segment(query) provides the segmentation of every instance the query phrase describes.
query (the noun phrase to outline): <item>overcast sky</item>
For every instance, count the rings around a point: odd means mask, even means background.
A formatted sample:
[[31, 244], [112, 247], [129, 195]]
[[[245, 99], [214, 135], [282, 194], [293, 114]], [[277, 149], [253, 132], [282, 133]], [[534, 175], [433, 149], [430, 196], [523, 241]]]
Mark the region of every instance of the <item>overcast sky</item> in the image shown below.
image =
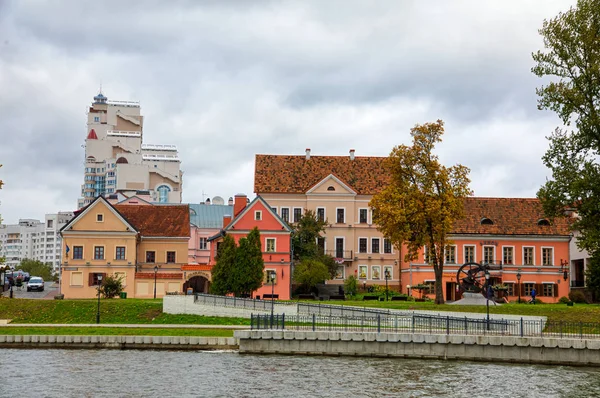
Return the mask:
[[0, 212], [6, 223], [16, 223], [19, 218], [43, 218], [45, 213], [75, 209], [83, 180], [84, 140], [86, 136], [86, 110], [101, 85], [108, 99], [141, 101], [146, 143], [177, 144], [184, 174], [183, 202], [199, 202], [217, 195], [226, 198], [240, 192], [253, 196], [254, 154], [302, 154], [308, 146], [314, 155], [347, 155], [350, 148], [356, 149], [356, 156], [387, 156], [395, 144], [410, 144], [410, 130], [415, 124], [444, 119], [447, 131], [437, 153], [446, 165], [461, 163], [471, 168], [471, 186], [477, 196], [510, 197], [532, 197], [549, 174], [540, 160], [548, 145], [546, 137], [560, 122], [553, 113], [537, 110], [535, 88], [543, 82], [531, 73], [531, 53], [543, 47], [538, 31], [544, 20], [573, 5], [575, 0], [423, 1], [240, 1], [20, 1], [0, 0], [0, 165], [0, 177], [6, 184], [0, 192]]

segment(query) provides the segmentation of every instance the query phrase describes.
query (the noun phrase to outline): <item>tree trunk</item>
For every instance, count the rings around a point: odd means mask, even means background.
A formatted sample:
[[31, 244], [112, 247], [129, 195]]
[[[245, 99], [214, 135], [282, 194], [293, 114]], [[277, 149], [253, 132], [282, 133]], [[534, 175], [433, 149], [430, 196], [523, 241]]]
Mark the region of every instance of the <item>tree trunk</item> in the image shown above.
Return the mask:
[[435, 304], [444, 304], [445, 302], [443, 292], [443, 285], [442, 287], [443, 279], [443, 257], [441, 263], [435, 264], [434, 263], [435, 285]]

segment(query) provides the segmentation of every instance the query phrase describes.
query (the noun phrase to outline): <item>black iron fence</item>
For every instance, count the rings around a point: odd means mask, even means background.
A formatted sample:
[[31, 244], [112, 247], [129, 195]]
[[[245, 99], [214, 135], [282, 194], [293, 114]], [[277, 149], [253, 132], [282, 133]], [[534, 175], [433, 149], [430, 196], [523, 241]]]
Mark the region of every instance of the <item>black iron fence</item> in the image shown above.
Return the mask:
[[271, 310], [273, 306], [286, 305], [295, 305], [295, 303], [287, 302], [281, 302], [269, 300], [260, 300], [256, 299], [213, 295], [198, 293], [194, 293], [194, 302], [196, 303], [215, 306], [254, 310]]
[[538, 337], [596, 339], [600, 338], [600, 323], [532, 320], [481, 319], [419, 315], [401, 316], [403, 315], [390, 316], [375, 314], [371, 316], [321, 316], [314, 313], [310, 315], [281, 316], [259, 315], [251, 315], [251, 329], [255, 330], [268, 329], [291, 330], [326, 331], [405, 333], [460, 335], [490, 335], [524, 337]]

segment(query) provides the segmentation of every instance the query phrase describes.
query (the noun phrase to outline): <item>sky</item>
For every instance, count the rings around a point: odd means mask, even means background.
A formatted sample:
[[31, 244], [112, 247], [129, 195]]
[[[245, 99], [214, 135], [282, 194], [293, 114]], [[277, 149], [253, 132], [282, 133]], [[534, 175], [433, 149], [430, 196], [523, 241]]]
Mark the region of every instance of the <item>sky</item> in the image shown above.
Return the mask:
[[544, 47], [538, 31], [542, 23], [575, 4], [575, 0], [426, 0], [247, 1], [243, 0], [167, 1], [0, 0], [0, 165], [0, 178], [5, 184], [0, 193], [0, 211], [5, 223], [16, 223], [21, 218], [43, 219], [45, 213], [75, 210], [83, 179], [86, 109], [101, 86], [108, 99], [140, 101], [144, 117], [144, 143], [177, 144], [183, 172], [183, 202], [198, 203], [218, 195], [226, 199], [240, 192], [253, 197], [254, 154], [302, 154], [310, 147], [313, 155], [347, 156], [352, 147], [358, 156], [387, 156], [395, 145], [411, 145], [410, 130], [415, 125], [442, 119], [445, 123], [444, 140], [435, 150], [446, 166], [460, 163], [470, 168], [471, 186], [476, 196], [501, 197], [533, 197], [550, 174], [540, 159], [549, 146], [546, 138], [561, 123], [553, 112], [538, 110], [535, 89], [545, 82], [531, 73], [532, 53]]

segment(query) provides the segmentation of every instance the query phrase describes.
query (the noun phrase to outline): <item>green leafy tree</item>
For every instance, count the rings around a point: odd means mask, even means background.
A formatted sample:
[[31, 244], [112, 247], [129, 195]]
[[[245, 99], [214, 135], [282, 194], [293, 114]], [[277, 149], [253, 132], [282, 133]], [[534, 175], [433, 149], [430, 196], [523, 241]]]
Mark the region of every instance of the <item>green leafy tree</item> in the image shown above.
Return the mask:
[[415, 260], [425, 244], [429, 250], [429, 259], [434, 271], [436, 282], [436, 303], [440, 304], [444, 303], [442, 280], [444, 261], [444, 249], [449, 243], [448, 237], [455, 221], [463, 216], [464, 198], [473, 194], [469, 188], [468, 168], [459, 164], [451, 167], [444, 167], [433, 153], [435, 144], [442, 141], [441, 137], [444, 133], [443, 123], [440, 119], [436, 122], [417, 125], [411, 130], [413, 146], [398, 145], [394, 148], [385, 163], [385, 167], [390, 176], [390, 184], [372, 198], [370, 205], [373, 209], [373, 221], [378, 225], [378, 229], [397, 247], [407, 246], [406, 261]]
[[116, 277], [113, 275], [106, 275], [103, 279], [100, 288], [99, 286], [100, 294], [105, 298], [113, 298], [120, 295], [123, 290], [123, 286], [121, 277]]
[[246, 237], [240, 239], [236, 250], [235, 265], [232, 274], [231, 284], [232, 288], [231, 292], [237, 296], [244, 295], [249, 295], [262, 286], [264, 275], [264, 261], [262, 257], [262, 252], [260, 240], [260, 231], [255, 227]]
[[[548, 137], [550, 145], [542, 160], [552, 173], [552, 177], [542, 186], [537, 195], [541, 201], [546, 214], [550, 216], [564, 216], [566, 209], [576, 210], [577, 216], [571, 227], [580, 232], [578, 244], [581, 249], [586, 249], [597, 262], [600, 257], [600, 168], [598, 161], [600, 147], [600, 0], [578, 0], [577, 5], [549, 20], [545, 19], [539, 32], [543, 39], [544, 49], [533, 53], [534, 66], [531, 71], [539, 77], [552, 80], [547, 84], [537, 89], [539, 110], [553, 110], [560, 118], [565, 128], [558, 128]], [[588, 278], [588, 287], [600, 291], [600, 276]], [[591, 267], [592, 272], [600, 272], [599, 267]]]
[[232, 276], [235, 265], [236, 257], [236, 244], [234, 239], [230, 235], [225, 235], [220, 245], [216, 259], [216, 263], [211, 270], [212, 280], [210, 289], [213, 294], [221, 295], [225, 295], [233, 291], [232, 280]]
[[17, 268], [25, 272], [27, 272], [32, 276], [36, 276], [41, 277], [44, 281], [49, 281], [53, 279], [53, 270], [51, 265], [42, 262], [38, 260], [34, 260], [25, 258], [21, 262]]
[[[0, 257], [0, 267], [4, 264], [5, 260], [5, 258], [1, 256]], [[1, 190], [4, 184], [2, 180], [0, 180], [0, 188]], [[0, 225], [3, 222], [1, 214], [0, 215]], [[1, 163], [0, 165], [0, 169], [2, 167]]]
[[314, 259], [305, 259], [295, 266], [293, 277], [296, 283], [300, 285], [302, 290], [309, 293], [317, 284], [322, 283], [330, 277], [329, 271], [323, 263]]
[[328, 279], [334, 278], [337, 272], [338, 265], [333, 257], [320, 251], [316, 240], [325, 234], [325, 229], [328, 223], [327, 220], [319, 220], [315, 212], [311, 210], [306, 209], [299, 221], [292, 226], [292, 243], [294, 250], [294, 261], [300, 261], [310, 259], [318, 260], [327, 266], [330, 276]]
[[600, 298], [600, 261], [599, 256], [595, 256], [590, 258], [588, 262], [588, 266], [586, 270], [586, 283], [589, 289], [593, 294], [594, 300], [598, 301]]
[[355, 296], [357, 294], [358, 288], [358, 282], [357, 278], [353, 275], [350, 275], [344, 282], [344, 288], [345, 292], [351, 296]]

